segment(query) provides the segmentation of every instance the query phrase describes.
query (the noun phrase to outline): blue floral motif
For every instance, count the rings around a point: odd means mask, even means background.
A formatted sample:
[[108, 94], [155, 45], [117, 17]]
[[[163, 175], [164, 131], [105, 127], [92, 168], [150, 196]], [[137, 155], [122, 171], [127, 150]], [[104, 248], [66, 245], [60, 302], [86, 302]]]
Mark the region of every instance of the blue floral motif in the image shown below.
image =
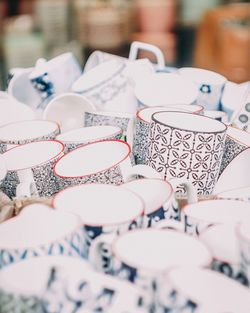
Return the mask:
[[203, 93], [211, 93], [211, 86], [207, 84], [203, 84], [200, 88], [200, 91]]
[[49, 97], [55, 93], [54, 86], [49, 77], [48, 73], [45, 73], [35, 78], [31, 79], [31, 82], [34, 87], [40, 94], [43, 100]]

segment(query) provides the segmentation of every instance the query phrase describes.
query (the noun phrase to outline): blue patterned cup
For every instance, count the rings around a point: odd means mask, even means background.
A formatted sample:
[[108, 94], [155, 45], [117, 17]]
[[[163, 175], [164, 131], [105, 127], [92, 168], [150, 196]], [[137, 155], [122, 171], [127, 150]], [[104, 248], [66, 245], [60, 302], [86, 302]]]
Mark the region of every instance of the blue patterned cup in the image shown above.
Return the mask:
[[10, 149], [2, 154], [6, 162], [7, 174], [0, 186], [0, 188], [5, 194], [11, 198], [18, 197], [29, 197], [33, 195], [44, 197], [52, 197], [59, 189], [58, 181], [53, 172], [53, 166], [59, 158], [63, 156], [64, 146], [61, 142], [54, 140], [42, 140], [21, 145]]
[[[88, 184], [67, 188], [58, 193], [53, 200], [53, 207], [58, 211], [69, 212], [79, 216], [82, 221], [85, 244], [84, 246], [85, 256], [88, 257], [88, 253], [93, 241], [98, 237], [105, 234], [110, 234], [117, 236], [135, 228], [143, 227], [144, 203], [137, 195], [130, 191], [116, 186], [101, 184], [91, 184]], [[109, 252], [104, 250], [103, 257], [104, 266], [109, 267], [110, 260], [108, 256]]]
[[23, 209], [23, 211], [18, 216], [8, 220], [0, 225], [0, 268], [3, 268], [11, 264], [27, 259], [41, 256], [52, 255], [67, 255], [82, 258], [84, 255], [84, 241], [83, 232], [80, 219], [72, 214], [54, 211], [48, 206], [40, 204], [32, 204]]

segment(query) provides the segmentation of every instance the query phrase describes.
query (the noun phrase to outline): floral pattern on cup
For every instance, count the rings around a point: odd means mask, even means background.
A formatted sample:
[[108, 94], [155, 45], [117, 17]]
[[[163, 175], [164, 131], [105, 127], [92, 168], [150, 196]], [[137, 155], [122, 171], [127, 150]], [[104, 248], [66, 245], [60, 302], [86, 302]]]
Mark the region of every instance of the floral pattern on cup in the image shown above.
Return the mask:
[[146, 163], [159, 172], [162, 173], [165, 179], [176, 178], [185, 178], [191, 181], [196, 188], [198, 194], [211, 194], [217, 181], [224, 147], [225, 136], [225, 132], [211, 133], [200, 133], [189, 131], [176, 129], [153, 121], [150, 125], [149, 143], [147, 153], [147, 161]]
[[37, 297], [30, 297], [32, 296], [27, 297], [20, 295], [21, 296], [16, 296], [10, 293], [2, 292], [4, 291], [0, 290], [0, 295], [1, 313], [16, 313], [18, 309], [20, 313], [21, 312], [30, 313], [39, 312], [41, 309], [41, 301], [42, 300]]
[[45, 73], [40, 76], [32, 79], [31, 78], [31, 82], [34, 87], [40, 94], [42, 99], [44, 100], [53, 95], [55, 91], [54, 92], [54, 87], [52, 82], [51, 81], [48, 73]]
[[14, 249], [12, 250], [8, 249], [0, 249], [0, 269], [11, 264], [12, 263], [20, 261], [32, 257], [36, 257], [48, 255], [65, 255], [77, 257], [84, 257], [84, 251], [83, 249], [84, 245], [83, 234], [83, 230], [80, 226], [78, 230], [57, 241], [50, 244], [42, 245], [38, 247], [34, 248], [30, 248]]

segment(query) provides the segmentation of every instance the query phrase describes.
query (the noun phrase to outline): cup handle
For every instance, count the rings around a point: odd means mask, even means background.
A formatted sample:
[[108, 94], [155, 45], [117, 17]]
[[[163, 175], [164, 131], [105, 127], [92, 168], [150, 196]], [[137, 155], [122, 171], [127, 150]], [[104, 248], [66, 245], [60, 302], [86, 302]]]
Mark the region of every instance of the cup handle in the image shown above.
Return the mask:
[[187, 200], [188, 204], [195, 203], [199, 202], [198, 201], [197, 192], [195, 188], [192, 183], [184, 179], [180, 178], [173, 178], [169, 180], [169, 182], [172, 186], [174, 190], [175, 193], [179, 185], [183, 185], [186, 188], [187, 192]]
[[152, 53], [156, 56], [157, 64], [157, 69], [159, 70], [163, 70], [165, 67], [165, 60], [164, 56], [162, 52], [159, 48], [155, 46], [150, 44], [137, 41], [134, 41], [131, 45], [128, 59], [131, 61], [133, 61], [137, 59], [139, 49], [148, 51]]
[[111, 251], [110, 247], [113, 242], [115, 238], [115, 235], [113, 234], [102, 234], [93, 240], [89, 249], [89, 254], [88, 259], [90, 263], [94, 269], [100, 272], [105, 272], [105, 268], [104, 268], [101, 255], [103, 246], [104, 244], [109, 248], [107, 249]]
[[165, 219], [160, 221], [155, 224], [154, 228], [159, 229], [173, 229], [184, 233], [185, 231], [184, 227], [184, 223], [181, 222], [173, 219]]
[[141, 164], [138, 164], [126, 170], [126, 172], [124, 176], [124, 182], [127, 182], [134, 179], [139, 175], [144, 177], [147, 178], [153, 178], [162, 179], [162, 178], [161, 174], [149, 166]]

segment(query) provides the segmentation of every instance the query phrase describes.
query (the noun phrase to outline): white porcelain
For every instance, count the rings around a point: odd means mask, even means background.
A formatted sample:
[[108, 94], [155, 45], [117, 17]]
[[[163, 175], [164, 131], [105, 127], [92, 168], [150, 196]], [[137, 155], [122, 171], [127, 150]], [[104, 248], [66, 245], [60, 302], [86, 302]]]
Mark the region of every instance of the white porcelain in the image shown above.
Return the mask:
[[82, 145], [97, 141], [103, 140], [114, 139], [119, 139], [122, 137], [122, 133], [123, 133], [121, 128], [114, 126], [94, 126], [90, 127], [83, 127], [66, 132], [57, 136], [56, 139], [60, 141], [64, 144], [65, 148], [65, 153], [66, 153]]
[[[148, 62], [147, 65], [137, 66], [132, 64], [128, 67], [126, 63], [121, 63], [115, 59], [100, 64], [82, 75], [72, 86], [72, 91], [83, 95], [93, 103], [98, 110], [107, 111], [114, 111], [131, 113], [135, 113], [137, 106], [137, 102], [134, 93], [134, 86], [135, 82], [132, 77], [133, 75], [135, 80], [146, 75], [146, 77], [150, 76], [153, 71], [152, 65]], [[132, 75], [131, 74], [132, 70], [136, 72]], [[136, 65], [138, 61], [134, 61]]]
[[239, 247], [240, 259], [241, 268], [243, 272], [246, 276], [248, 280], [248, 287], [250, 287], [250, 224], [249, 219], [244, 219], [236, 228], [236, 234]]
[[232, 126], [228, 125], [224, 151], [222, 160], [221, 164], [220, 173], [221, 174], [237, 155], [246, 149], [250, 147], [250, 133], [247, 132]]
[[199, 237], [202, 242], [208, 246], [211, 251], [213, 256], [213, 260], [212, 269], [222, 273], [231, 278], [236, 280], [245, 285], [247, 285], [248, 281], [241, 269], [240, 264], [240, 253], [236, 236], [235, 225], [219, 224], [210, 227], [203, 232]]
[[51, 139], [52, 140], [60, 133], [60, 129], [58, 124], [54, 122], [50, 121], [36, 120], [30, 120], [26, 121], [21, 121], [8, 124], [0, 127], [0, 153], [2, 153], [14, 146], [36, 141], [43, 140], [47, 140]]
[[213, 194], [217, 194], [222, 192], [228, 190], [239, 188], [242, 188], [250, 185], [250, 176], [246, 173], [248, 173], [249, 164], [250, 160], [250, 148], [246, 148], [246, 149], [239, 153], [230, 163], [224, 170], [223, 172], [216, 183], [213, 192]]
[[222, 192], [217, 194], [216, 197], [220, 199], [233, 199], [245, 201], [250, 201], [250, 186], [246, 186], [248, 187], [239, 188], [228, 190]]
[[91, 143], [77, 148], [65, 155], [55, 164], [54, 171], [55, 175], [60, 179], [61, 189], [64, 189], [66, 186], [82, 184], [92, 182], [118, 185], [124, 182], [132, 175], [141, 175], [147, 177], [161, 177], [158, 173], [151, 168], [147, 166], [140, 165], [132, 167], [130, 159], [131, 153], [131, 148], [126, 142], [119, 140], [107, 140]]
[[174, 105], [166, 107], [150, 107], [142, 109], [137, 111], [134, 129], [133, 148], [133, 154], [135, 158], [135, 164], [146, 164], [146, 156], [147, 152], [148, 140], [150, 129], [151, 118], [153, 114], [157, 112], [168, 111], [172, 111], [189, 112], [197, 114], [202, 114], [203, 110], [202, 106], [194, 105]]
[[215, 110], [204, 110], [204, 116], [206, 116], [217, 120], [227, 124], [228, 122], [228, 116], [226, 112]]
[[250, 118], [250, 82], [249, 82], [245, 91], [244, 95], [243, 95], [240, 103], [239, 108], [235, 113], [232, 118], [232, 122], [231, 120], [232, 125], [243, 130], [248, 131], [250, 130], [249, 126], [250, 122], [249, 120]]
[[177, 74], [173, 73], [157, 73], [143, 79], [136, 85], [135, 90], [135, 94], [137, 99], [139, 103], [139, 107], [145, 107], [166, 106], [180, 104], [194, 104], [197, 98], [198, 94], [197, 88], [193, 83]]
[[5, 177], [7, 173], [7, 171], [5, 159], [4, 157], [0, 155], [0, 183], [1, 185], [2, 181]]
[[71, 52], [67, 52], [56, 57], [48, 61], [44, 60], [41, 62], [37, 62], [32, 72], [30, 73], [29, 78], [31, 82], [35, 89], [39, 92], [43, 100], [54, 94], [58, 95], [61, 93], [70, 91], [72, 85], [80, 76], [82, 72], [81, 68], [78, 62], [75, 57]]
[[249, 87], [249, 82], [246, 82], [239, 84], [229, 81], [225, 84], [225, 86], [221, 100], [221, 104], [222, 110], [226, 112], [229, 116], [230, 118], [230, 122], [233, 122], [232, 121], [237, 114], [237, 113], [240, 109], [247, 91], [248, 85]]
[[164, 179], [179, 178], [184, 178], [192, 183], [196, 188], [198, 194], [211, 194], [218, 178], [223, 151], [226, 134], [226, 125], [216, 120], [200, 115], [183, 112], [157, 112], [152, 115], [152, 120], [150, 127], [146, 160], [146, 164], [157, 170], [161, 174]]
[[70, 255], [81, 258], [83, 255], [83, 234], [80, 219], [75, 215], [67, 213], [55, 211], [43, 204], [33, 204], [26, 207], [19, 216], [11, 218], [0, 225], [0, 251], [0, 268], [2, 268], [16, 262], [26, 259], [38, 256], [53, 255]]
[[42, 115], [43, 119], [56, 121], [60, 126], [62, 132], [64, 132], [78, 128], [83, 126], [83, 120], [85, 112], [92, 112], [96, 110], [93, 104], [83, 96], [72, 93], [64, 93], [55, 97], [49, 102], [44, 111]]
[[35, 118], [35, 112], [30, 108], [24, 104], [15, 100], [12, 96], [11, 98], [0, 98], [0, 126], [10, 123], [18, 121], [29, 120], [34, 120]]
[[184, 67], [179, 69], [179, 74], [189, 80], [195, 83], [199, 92], [197, 100], [197, 104], [202, 105], [205, 109], [210, 110], [219, 110], [220, 100], [222, 95], [223, 89], [227, 81], [227, 78], [218, 73], [205, 69], [188, 67]]
[[14, 71], [14, 74], [9, 83], [8, 88], [8, 93], [18, 101], [25, 104], [34, 109], [36, 109], [42, 101], [42, 99], [38, 92], [37, 92], [33, 86], [30, 81], [29, 76], [32, 72], [35, 69], [31, 68], [26, 68], [28, 69], [19, 69], [18, 71]]
[[[173, 269], [167, 273], [162, 281], [162, 287], [159, 291], [159, 298], [160, 306], [162, 310], [174, 309], [179, 310], [184, 309], [188, 312], [192, 312], [197, 313], [201, 312], [222, 313], [230, 312], [245, 313], [249, 312], [250, 306], [250, 293], [249, 289], [230, 279], [220, 274], [210, 270], [192, 267], [183, 267], [179, 268]], [[170, 295], [175, 291], [175, 297]]]
[[187, 188], [188, 192], [187, 198], [189, 203], [197, 202], [196, 192], [192, 184], [181, 179], [173, 179], [168, 182], [168, 181], [160, 179], [156, 179], [144, 178], [130, 181], [121, 185], [120, 187], [130, 190], [140, 196], [140, 198], [144, 200], [145, 208], [144, 227], [152, 227], [162, 219], [179, 219], [180, 213], [177, 201], [175, 199], [175, 195], [174, 193], [179, 185], [182, 184]]
[[25, 313], [34, 313], [34, 306], [37, 305], [37, 312], [41, 307], [41, 303], [37, 302], [42, 299], [44, 308], [50, 313], [53, 307], [60, 307], [61, 312], [67, 313], [82, 312], [94, 312], [98, 307], [106, 312], [121, 313], [125, 313], [121, 309], [126, 308], [129, 313], [137, 312], [136, 309], [138, 300], [143, 294], [135, 287], [127, 282], [122, 281], [109, 276], [100, 274], [93, 271], [87, 262], [83, 260], [66, 256], [50, 256], [44, 257], [34, 258], [17, 263], [3, 269], [0, 273], [0, 288], [2, 296], [0, 305], [3, 313], [12, 312], [18, 307], [26, 308]]
[[[92, 243], [97, 237], [108, 233], [116, 236], [128, 231], [128, 230], [142, 227], [144, 211], [144, 203], [136, 194], [128, 190], [120, 188], [116, 186], [101, 184], [94, 184], [92, 183], [73, 187], [63, 190], [56, 195], [53, 201], [53, 206], [57, 211], [70, 212], [80, 217], [82, 223], [85, 242], [84, 250], [86, 259], [88, 256], [88, 252], [91, 247]], [[110, 261], [106, 260], [107, 266], [108, 267]]]
[[2, 154], [5, 159], [7, 170], [8, 172], [0, 187], [8, 196], [12, 198], [16, 196], [19, 197], [35, 195], [39, 195], [41, 197], [49, 197], [59, 190], [58, 183], [53, 171], [53, 167], [55, 163], [63, 154], [64, 147], [61, 142], [53, 140], [42, 140], [21, 145], [13, 148]]

